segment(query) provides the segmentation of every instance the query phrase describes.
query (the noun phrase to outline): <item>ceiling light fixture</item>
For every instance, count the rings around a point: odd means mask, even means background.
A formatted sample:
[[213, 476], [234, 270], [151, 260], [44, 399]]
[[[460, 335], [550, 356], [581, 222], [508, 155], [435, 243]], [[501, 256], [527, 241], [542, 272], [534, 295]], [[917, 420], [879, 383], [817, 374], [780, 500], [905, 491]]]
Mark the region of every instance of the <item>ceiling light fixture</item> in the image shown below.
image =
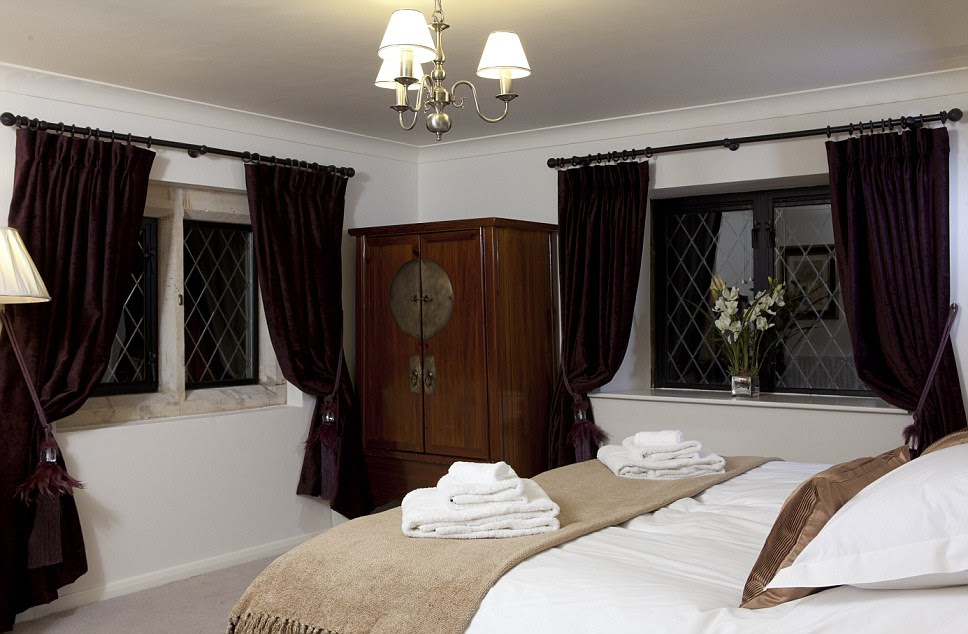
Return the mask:
[[[476, 87], [469, 81], [461, 80], [454, 83], [449, 90], [443, 85], [446, 75], [444, 68], [445, 58], [440, 34], [450, 26], [445, 23], [440, 0], [435, 0], [435, 9], [429, 26], [422, 12], [412, 9], [399, 9], [392, 14], [378, 52], [384, 61], [375, 83], [379, 87], [396, 89], [396, 101], [390, 107], [397, 112], [401, 127], [406, 130], [412, 130], [420, 112], [427, 111], [426, 127], [440, 142], [442, 134], [452, 129], [451, 119], [445, 108], [452, 105], [456, 108], [463, 108], [464, 98], [453, 95], [458, 87], [464, 85], [470, 89], [476, 111], [482, 120], [489, 123], [499, 122], [507, 116], [510, 101], [518, 96], [511, 91], [512, 80], [529, 76], [531, 71], [518, 36], [514, 32], [496, 31], [490, 34], [485, 45], [477, 71], [479, 77], [499, 80], [499, 93], [495, 96], [505, 104], [499, 117], [490, 118], [481, 113]], [[428, 74], [423, 74], [422, 63], [433, 62], [433, 70]], [[410, 104], [408, 90], [417, 92], [415, 105]], [[413, 119], [408, 125], [404, 118], [405, 111], [414, 113]], [[432, 40], [428, 28], [436, 34]]]

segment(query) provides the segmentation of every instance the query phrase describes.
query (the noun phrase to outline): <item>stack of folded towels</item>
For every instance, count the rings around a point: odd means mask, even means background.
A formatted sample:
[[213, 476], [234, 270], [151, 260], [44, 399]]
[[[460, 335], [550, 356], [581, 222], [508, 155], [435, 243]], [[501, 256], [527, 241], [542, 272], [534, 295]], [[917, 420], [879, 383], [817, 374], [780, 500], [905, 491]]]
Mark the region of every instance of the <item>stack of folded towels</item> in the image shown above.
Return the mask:
[[613, 445], [601, 446], [596, 457], [614, 473], [622, 477], [665, 480], [720, 473], [725, 471], [725, 462], [723, 458], [713, 453], [703, 450], [700, 442], [693, 440], [686, 440], [682, 430], [666, 430], [662, 431], [643, 431], [624, 439], [621, 446]]
[[554, 531], [561, 527], [557, 518], [560, 509], [534, 480], [519, 478], [512, 468], [503, 461], [496, 463], [455, 462], [434, 488], [417, 489], [407, 494], [402, 501], [402, 530], [406, 536], [464, 539], [514, 537]]

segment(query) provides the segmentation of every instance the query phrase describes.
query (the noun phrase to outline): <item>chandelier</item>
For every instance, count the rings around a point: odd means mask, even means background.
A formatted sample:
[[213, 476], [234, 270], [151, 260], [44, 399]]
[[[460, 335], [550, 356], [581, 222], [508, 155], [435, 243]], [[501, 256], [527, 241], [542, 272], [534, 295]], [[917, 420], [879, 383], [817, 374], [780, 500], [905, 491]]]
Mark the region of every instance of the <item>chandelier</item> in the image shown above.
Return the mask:
[[[464, 108], [464, 97], [456, 97], [454, 93], [460, 85], [469, 88], [478, 116], [487, 123], [497, 123], [507, 117], [510, 101], [518, 96], [512, 92], [512, 80], [530, 75], [531, 71], [518, 36], [514, 32], [500, 31], [492, 32], [487, 39], [477, 71], [479, 77], [499, 80], [499, 92], [495, 97], [503, 102], [503, 112], [497, 117], [488, 117], [482, 113], [478, 100], [477, 88], [471, 82], [464, 80], [456, 81], [448, 90], [445, 86], [446, 72], [444, 68], [445, 58], [442, 43], [442, 32], [450, 26], [445, 23], [440, 0], [435, 0], [435, 9], [429, 26], [422, 12], [412, 9], [399, 9], [392, 14], [378, 52], [383, 61], [375, 82], [376, 86], [395, 89], [396, 101], [390, 107], [398, 113], [400, 126], [407, 131], [413, 129], [421, 111], [426, 111], [426, 127], [440, 142], [442, 134], [450, 130], [452, 125], [450, 115], [444, 110], [449, 106]], [[432, 62], [434, 67], [429, 74], [424, 74], [422, 64]], [[413, 113], [413, 119], [407, 124], [404, 113]], [[410, 103], [409, 92], [416, 93], [414, 105]], [[431, 40], [430, 29], [436, 34]]]

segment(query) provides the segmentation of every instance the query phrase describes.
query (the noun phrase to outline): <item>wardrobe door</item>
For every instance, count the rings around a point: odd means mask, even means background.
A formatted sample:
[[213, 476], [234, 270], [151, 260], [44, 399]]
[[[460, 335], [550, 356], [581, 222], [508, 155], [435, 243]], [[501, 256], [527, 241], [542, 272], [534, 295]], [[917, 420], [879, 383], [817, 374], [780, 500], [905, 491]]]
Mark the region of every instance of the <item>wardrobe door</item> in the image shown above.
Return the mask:
[[[361, 374], [360, 395], [365, 448], [420, 452], [424, 451], [420, 322], [420, 303], [408, 299], [419, 287], [419, 240], [417, 236], [371, 237], [364, 238], [362, 245], [359, 297], [364, 298], [357, 309], [362, 358], [356, 361], [364, 370]], [[393, 292], [407, 294], [406, 301], [392, 300]]]
[[[427, 453], [467, 458], [487, 459], [488, 455], [488, 408], [484, 319], [485, 313], [482, 234], [480, 229], [421, 234], [421, 261], [423, 265], [426, 301], [424, 305], [424, 448]], [[428, 306], [439, 299], [427, 287], [430, 283], [429, 270], [436, 267], [445, 272], [453, 291], [453, 309], [448, 321], [441, 329], [437, 323], [431, 330], [427, 320]]]

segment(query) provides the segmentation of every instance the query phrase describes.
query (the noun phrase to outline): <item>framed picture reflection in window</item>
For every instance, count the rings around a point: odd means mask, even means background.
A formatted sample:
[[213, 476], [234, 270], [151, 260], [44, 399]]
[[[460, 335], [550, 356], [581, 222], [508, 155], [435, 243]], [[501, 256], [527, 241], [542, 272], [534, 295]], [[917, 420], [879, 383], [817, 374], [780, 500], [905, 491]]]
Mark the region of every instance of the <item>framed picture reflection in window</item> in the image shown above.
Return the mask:
[[838, 319], [837, 304], [835, 300], [836, 284], [836, 269], [833, 245], [788, 246], [784, 251], [784, 281], [787, 287], [787, 300], [794, 312], [795, 318], [804, 320], [821, 319]]

